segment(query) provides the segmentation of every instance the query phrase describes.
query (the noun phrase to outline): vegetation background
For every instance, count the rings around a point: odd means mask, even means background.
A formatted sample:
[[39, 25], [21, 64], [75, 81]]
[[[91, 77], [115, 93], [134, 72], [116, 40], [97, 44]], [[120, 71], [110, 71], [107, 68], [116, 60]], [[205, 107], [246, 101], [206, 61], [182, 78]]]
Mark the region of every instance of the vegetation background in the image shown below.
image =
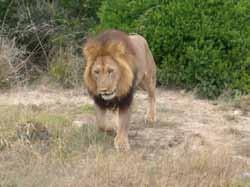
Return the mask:
[[0, 0], [0, 21], [1, 25], [0, 34], [0, 87], [9, 87], [18, 83], [29, 83], [44, 75], [48, 75], [65, 87], [74, 87], [82, 83], [82, 72], [84, 64], [81, 51], [82, 46], [87, 36], [106, 29], [115, 28], [131, 33], [137, 33], [143, 35], [148, 41], [158, 66], [158, 83], [162, 85], [194, 89], [199, 96], [210, 98], [215, 98], [226, 92], [231, 96], [250, 93], [250, 0], [210, 0], [206, 1], [200, 0], [168, 0], [164, 1], [156, 0], [38, 0]]
[[[115, 187], [119, 186], [140, 187], [150, 186], [163, 187], [250, 187], [250, 30], [250, 0], [244, 0], [0, 0], [0, 187], [88, 186]], [[131, 149], [128, 154], [117, 152], [114, 148], [114, 137], [99, 132], [95, 125], [95, 109], [86, 91], [81, 87], [83, 82], [84, 59], [82, 55], [82, 47], [88, 37], [109, 28], [120, 29], [129, 33], [138, 33], [146, 38], [153, 53], [158, 68], [157, 77], [159, 87], [167, 86], [180, 89], [157, 89], [157, 122], [154, 126], [146, 125], [144, 121], [146, 98], [144, 93], [137, 91], [133, 106], [129, 134]], [[108, 112], [111, 124], [118, 118], [112, 119], [112, 112]], [[210, 99], [200, 99], [193, 95], [194, 91], [198, 96]]]
[[[246, 0], [178, 0], [174, 1], [170, 0], [163, 1], [157, 0], [49, 0], [1, 0], [0, 4], [1, 38], [1, 48], [0, 66], [3, 72], [0, 71], [1, 82], [0, 87], [9, 86], [19, 80], [31, 81], [46, 73], [66, 87], [78, 86], [81, 82], [83, 62], [81, 54], [81, 48], [87, 35], [96, 33], [106, 29], [115, 28], [131, 33], [137, 33], [143, 35], [148, 41], [158, 66], [158, 84], [193, 89], [202, 97], [215, 98], [226, 91], [231, 95], [250, 93], [250, 87], [250, 1]], [[3, 50], [8, 50], [4, 55]]]

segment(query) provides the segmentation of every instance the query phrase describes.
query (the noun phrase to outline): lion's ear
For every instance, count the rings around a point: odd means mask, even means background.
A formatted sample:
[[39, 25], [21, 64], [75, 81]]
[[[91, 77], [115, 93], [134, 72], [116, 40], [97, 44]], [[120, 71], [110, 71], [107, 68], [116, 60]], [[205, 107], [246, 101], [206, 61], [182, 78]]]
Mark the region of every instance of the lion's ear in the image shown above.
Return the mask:
[[124, 44], [125, 43], [114, 41], [110, 42], [107, 46], [107, 50], [110, 54], [123, 55], [126, 53], [126, 48]]
[[101, 46], [99, 42], [92, 40], [88, 40], [85, 45], [83, 49], [83, 53], [86, 59], [92, 59], [96, 58], [99, 52], [100, 52]]

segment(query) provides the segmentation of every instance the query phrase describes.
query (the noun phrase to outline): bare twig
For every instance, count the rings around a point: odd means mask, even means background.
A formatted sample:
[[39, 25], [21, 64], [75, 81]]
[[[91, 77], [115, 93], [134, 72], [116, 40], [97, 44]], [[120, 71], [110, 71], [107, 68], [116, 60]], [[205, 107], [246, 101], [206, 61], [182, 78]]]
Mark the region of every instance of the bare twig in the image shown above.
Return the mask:
[[[48, 67], [46, 67], [48, 70], [49, 60], [47, 54], [42, 43], [37, 31], [37, 28], [32, 19], [30, 10], [28, 6], [25, 6], [28, 14], [28, 16], [30, 20], [31, 25], [35, 27], [34, 31], [37, 39], [42, 50], [45, 58], [46, 60], [46, 66]], [[23, 1], [24, 6], [25, 4], [24, 0]]]

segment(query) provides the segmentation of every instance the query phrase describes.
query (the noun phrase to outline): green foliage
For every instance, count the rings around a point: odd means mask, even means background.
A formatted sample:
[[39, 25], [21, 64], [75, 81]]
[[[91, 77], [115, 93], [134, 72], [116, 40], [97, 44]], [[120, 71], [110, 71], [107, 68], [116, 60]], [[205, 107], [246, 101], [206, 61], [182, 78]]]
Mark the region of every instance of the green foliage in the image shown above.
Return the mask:
[[[0, 23], [2, 27], [3, 26], [4, 26], [6, 22], [9, 22], [9, 25], [11, 21], [11, 24], [15, 22], [16, 21], [17, 21], [16, 13], [16, 9], [15, 6], [12, 6], [15, 4], [13, 0], [1, 0], [0, 3]], [[3, 28], [1, 27], [1, 28], [2, 30]]]
[[9, 86], [8, 75], [10, 70], [9, 66], [5, 63], [2, 63], [0, 60], [0, 89], [4, 88], [8, 88]]
[[141, 1], [137, 0], [122, 0], [118, 1], [114, 0], [105, 0], [107, 1], [103, 1], [99, 10], [98, 15], [100, 19], [101, 24], [97, 26], [96, 30], [101, 30], [113, 28], [120, 29], [127, 32], [135, 32], [136, 26], [136, 20], [141, 19], [147, 11], [148, 11], [153, 7], [157, 5], [160, 1], [158, 0], [145, 0]]
[[60, 32], [57, 33], [53, 39], [54, 43], [58, 43], [61, 45], [67, 45], [70, 43], [76, 42], [81, 45], [83, 41], [85, 36], [90, 28], [94, 26], [97, 22], [98, 21], [96, 12], [100, 5], [101, 1], [102, 0], [80, 0], [76, 1], [70, 0], [58, 0], [54, 8], [54, 20]]
[[34, 35], [36, 34], [31, 27], [38, 27], [37, 31], [39, 31], [39, 26], [46, 24], [46, 25], [51, 26], [49, 30], [45, 31], [45, 33], [54, 31], [55, 35], [53, 38], [53, 42], [58, 40], [62, 43], [73, 42], [72, 40], [77, 41], [82, 40], [89, 28], [97, 23], [97, 16], [96, 12], [100, 5], [101, 0], [57, 0], [51, 1], [29, 0], [18, 1], [14, 0], [1, 0], [0, 7], [0, 20], [3, 25], [12, 31], [15, 31], [15, 36], [20, 39], [26, 44], [24, 40], [28, 38], [23, 37], [22, 35], [27, 27], [31, 30]]
[[98, 15], [99, 15], [101, 22], [97, 29], [98, 30], [109, 28], [114, 28], [121, 29], [128, 32], [136, 32], [143, 35], [148, 41], [158, 66], [158, 79], [161, 84], [166, 85], [172, 85], [184, 87], [189, 89], [196, 88], [199, 95], [210, 98], [214, 98], [221, 94], [225, 89], [237, 90], [243, 93], [250, 93], [250, 21], [249, 17], [250, 7], [250, 1], [246, 0], [210, 0], [206, 1], [200, 0], [177, 0], [177, 1], [137, 0], [130, 1], [124, 0], [118, 2], [107, 0], [103, 2]]
[[[119, 29], [131, 33], [137, 33], [143, 35], [148, 41], [158, 66], [158, 81], [163, 85], [171, 85], [184, 87], [188, 89], [196, 89], [199, 95], [214, 99], [225, 90], [231, 90], [235, 92], [250, 93], [250, 21], [249, 17], [250, 5], [250, 0], [168, 0], [164, 1], [156, 0], [57, 0], [50, 1], [30, 0], [0, 0], [0, 35], [11, 39], [15, 38], [17, 48], [25, 48], [26, 52], [23, 57], [28, 64], [28, 68], [40, 72], [48, 71], [51, 75], [64, 84], [70, 86], [75, 85], [75, 80], [78, 80], [81, 64], [77, 58], [81, 52], [81, 48], [87, 34], [90, 30], [99, 31], [111, 28]], [[69, 46], [74, 48], [69, 53], [74, 56], [73, 61], [78, 63], [68, 63], [58, 57], [62, 48], [68, 50]], [[78, 70], [72, 70], [74, 66]], [[77, 73], [74, 77], [72, 72]]]

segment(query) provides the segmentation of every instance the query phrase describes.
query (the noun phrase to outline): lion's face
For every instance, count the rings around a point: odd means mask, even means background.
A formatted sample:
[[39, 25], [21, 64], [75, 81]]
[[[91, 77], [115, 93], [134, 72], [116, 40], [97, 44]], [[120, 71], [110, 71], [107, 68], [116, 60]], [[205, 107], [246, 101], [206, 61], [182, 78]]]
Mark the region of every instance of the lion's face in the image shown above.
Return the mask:
[[120, 76], [121, 74], [120, 69], [117, 63], [112, 57], [108, 56], [101, 56], [96, 59], [96, 60], [93, 65], [91, 70], [91, 74], [96, 83], [96, 91], [97, 95], [99, 95], [105, 100], [109, 100], [113, 99], [116, 95], [117, 88], [119, 81], [121, 77]]
[[130, 92], [134, 82], [135, 76], [136, 67], [135, 66], [133, 53], [129, 50], [127, 46], [123, 40], [116, 40], [112, 39], [107, 41], [103, 39], [95, 39], [93, 40], [88, 40], [84, 47], [84, 50], [83, 50], [86, 61], [86, 65], [84, 73], [84, 79], [85, 85], [89, 92], [93, 96], [101, 96], [103, 100], [110, 100], [114, 98], [121, 98], [126, 96]]

